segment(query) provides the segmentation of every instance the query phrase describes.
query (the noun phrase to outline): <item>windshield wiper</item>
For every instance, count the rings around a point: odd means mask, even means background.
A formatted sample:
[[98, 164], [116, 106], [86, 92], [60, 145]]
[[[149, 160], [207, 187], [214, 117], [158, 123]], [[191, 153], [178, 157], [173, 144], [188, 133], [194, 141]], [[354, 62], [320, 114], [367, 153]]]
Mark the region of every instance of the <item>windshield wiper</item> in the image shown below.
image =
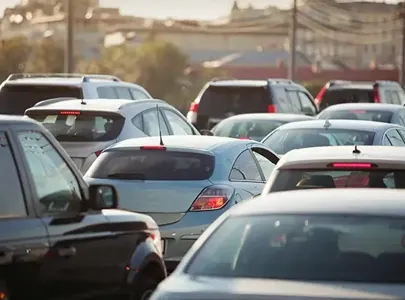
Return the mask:
[[127, 179], [130, 180], [146, 180], [145, 177], [145, 175], [141, 173], [112, 173], [107, 175], [108, 178]]

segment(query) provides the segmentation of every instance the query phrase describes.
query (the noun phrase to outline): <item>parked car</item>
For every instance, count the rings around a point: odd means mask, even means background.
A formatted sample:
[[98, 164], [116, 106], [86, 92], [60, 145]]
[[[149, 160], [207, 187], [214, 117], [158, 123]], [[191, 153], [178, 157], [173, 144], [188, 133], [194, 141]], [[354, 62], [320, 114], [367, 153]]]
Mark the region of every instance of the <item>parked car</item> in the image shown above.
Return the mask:
[[369, 121], [349, 120], [311, 120], [291, 123], [280, 126], [261, 141], [265, 145], [279, 155], [283, 155], [292, 150], [302, 148], [329, 146], [360, 145], [376, 145], [399, 146], [405, 146], [405, 128], [401, 126], [393, 124]]
[[268, 177], [278, 161], [278, 157], [262, 144], [257, 141], [207, 136], [168, 136], [162, 138], [162, 143], [156, 138], [129, 139], [116, 144], [103, 151], [84, 176], [88, 184], [107, 183], [115, 186], [120, 196], [120, 208], [147, 214], [158, 223], [164, 243], [164, 258], [169, 272], [173, 270], [181, 258], [200, 235], [212, 222], [231, 207], [261, 192]]
[[350, 81], [345, 81], [337, 80], [335, 81], [329, 81], [320, 91], [316, 97], [315, 100], [321, 111], [322, 110], [330, 106], [342, 103], [383, 103], [405, 105], [405, 92], [402, 88], [399, 83], [392, 81], [378, 81], [372, 82]]
[[136, 137], [159, 136], [159, 131], [163, 135], [201, 135], [198, 131], [191, 125], [181, 113], [172, 106], [161, 100], [152, 99], [135, 101], [118, 99], [114, 100], [108, 99], [76, 100], [60, 100], [56, 99], [42, 101], [26, 111], [26, 115], [42, 123], [56, 138], [62, 145], [76, 164], [84, 174], [102, 150], [117, 142], [127, 139]]
[[325, 109], [319, 114], [318, 113], [317, 119], [337, 119], [360, 120], [373, 121], [397, 124], [405, 127], [405, 107], [400, 105], [390, 104], [364, 103], [348, 103], [346, 104], [339, 104], [331, 106]]
[[402, 148], [398, 147], [376, 146], [343, 146], [341, 147], [323, 147], [307, 149], [299, 149], [291, 151], [284, 155], [274, 170], [261, 194], [263, 195], [274, 192], [302, 189], [325, 188], [386, 188], [405, 189], [405, 155]]
[[43, 100], [55, 98], [62, 98], [67, 97], [81, 99], [96, 99], [100, 98], [109, 99], [131, 99], [135, 100], [144, 99], [151, 99], [152, 97], [144, 88], [139, 85], [122, 81], [118, 77], [106, 75], [72, 74], [36, 74], [24, 73], [22, 74], [11, 74], [0, 86], [0, 114], [23, 115], [25, 110], [33, 106], [37, 103]]
[[313, 98], [309, 92], [302, 86], [290, 80], [284, 79], [271, 79], [267, 80], [220, 80], [208, 82], [191, 105], [186, 118], [199, 129], [210, 129], [222, 120], [228, 117], [235, 115], [253, 113], [279, 113], [304, 114], [312, 116], [316, 115], [318, 111]]
[[327, 189], [321, 190], [275, 193], [238, 205], [220, 218], [211, 226], [192, 247], [173, 274], [160, 284], [150, 300], [183, 299], [247, 299], [251, 300], [270, 299], [402, 299], [405, 294], [405, 287], [402, 283], [405, 272], [401, 266], [405, 265], [404, 240], [405, 217], [404, 206], [405, 192], [380, 189]]
[[166, 271], [162, 257], [160, 235], [157, 224], [151, 217], [137, 213], [117, 209], [118, 194], [112, 185], [87, 185], [76, 166], [52, 135], [40, 124], [26, 117], [0, 116], [0, 164], [3, 170], [0, 174], [0, 227], [0, 295], [2, 299], [80, 299], [91, 296], [99, 299], [103, 296], [131, 296], [138, 300], [151, 293], [158, 283], [166, 277]]
[[243, 114], [234, 116], [221, 121], [211, 130], [213, 135], [220, 136], [244, 139], [252, 139], [257, 141], [261, 141], [266, 136], [275, 129], [284, 124], [296, 121], [313, 120], [314, 118], [309, 116], [297, 114], [282, 114], [255, 113], [251, 114]]

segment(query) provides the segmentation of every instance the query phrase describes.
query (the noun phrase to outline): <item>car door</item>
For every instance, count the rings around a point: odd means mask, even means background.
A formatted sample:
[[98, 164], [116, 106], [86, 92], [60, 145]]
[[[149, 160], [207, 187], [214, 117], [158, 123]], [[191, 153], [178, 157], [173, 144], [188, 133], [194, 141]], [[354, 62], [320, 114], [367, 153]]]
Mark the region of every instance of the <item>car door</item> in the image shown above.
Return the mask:
[[195, 131], [186, 120], [185, 118], [181, 117], [178, 113], [173, 110], [165, 108], [160, 108], [163, 113], [167, 121], [167, 123], [173, 135], [195, 135], [196, 133]]
[[20, 153], [12, 137], [12, 132], [5, 127], [0, 126], [0, 163], [2, 171], [0, 173], [0, 191], [2, 195], [0, 198], [0, 270], [8, 270], [6, 279], [12, 288], [16, 288], [14, 296], [24, 299], [33, 296], [33, 290], [40, 294], [46, 290], [38, 280], [41, 269], [41, 264], [49, 249], [49, 243], [46, 228], [42, 222], [35, 214], [32, 204], [32, 200], [26, 176], [24, 172], [24, 165], [20, 158]]
[[114, 288], [114, 279], [116, 267], [109, 258], [113, 255], [115, 241], [109, 229], [108, 219], [99, 211], [85, 211], [85, 206], [83, 193], [76, 177], [64, 159], [43, 133], [35, 131], [17, 131], [16, 136], [27, 167], [27, 172], [31, 178], [30, 183], [34, 197], [34, 205], [35, 211], [47, 228], [51, 250], [45, 259], [41, 268], [41, 282], [45, 283], [48, 297], [57, 297], [61, 295], [74, 296], [90, 294], [105, 294]]

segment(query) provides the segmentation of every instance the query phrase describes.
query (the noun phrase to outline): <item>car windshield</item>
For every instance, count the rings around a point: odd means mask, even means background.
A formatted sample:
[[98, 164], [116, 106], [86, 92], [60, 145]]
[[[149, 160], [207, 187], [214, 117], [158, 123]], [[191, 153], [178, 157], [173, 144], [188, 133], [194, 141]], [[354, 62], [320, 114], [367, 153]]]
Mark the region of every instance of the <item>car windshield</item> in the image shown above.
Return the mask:
[[70, 111], [44, 112], [37, 110], [36, 111], [26, 112], [28, 116], [43, 124], [55, 137], [60, 142], [76, 141], [85, 142], [108, 141], [116, 139], [122, 130], [124, 124], [125, 118], [118, 114], [89, 112]]
[[366, 89], [346, 88], [348, 87], [342, 88], [336, 88], [328, 89], [323, 96], [320, 106], [321, 110], [329, 106], [344, 103], [374, 103], [374, 98], [372, 86], [370, 84], [370, 89]]
[[340, 119], [357, 120], [374, 121], [386, 123], [390, 123], [393, 115], [393, 113], [388, 111], [369, 110], [359, 109], [354, 109], [352, 110], [344, 110], [324, 111], [319, 115], [318, 119]]
[[389, 283], [403, 283], [405, 279], [405, 269], [400, 267], [405, 263], [405, 245], [404, 241], [405, 227], [405, 219], [399, 218], [359, 215], [354, 216], [348, 215], [341, 216], [337, 214], [307, 215], [289, 214], [273, 215], [239, 216], [231, 217], [225, 220], [201, 247], [186, 268], [186, 273], [196, 276], [279, 279], [297, 280]]
[[368, 170], [360, 169], [343, 170], [339, 169], [333, 170], [329, 168], [322, 170], [286, 170], [282, 169], [278, 170], [275, 180], [270, 188], [269, 192], [274, 192], [315, 188], [392, 188], [401, 189], [405, 188], [405, 171], [391, 170], [378, 170], [372, 169]]
[[0, 91], [0, 114], [24, 115], [25, 110], [33, 106], [37, 103], [41, 101], [53, 98], [65, 97], [82, 98], [82, 93], [81, 88], [72, 86], [41, 85], [27, 85], [19, 84], [17, 85], [4, 85]]
[[278, 130], [266, 138], [262, 142], [276, 153], [282, 155], [290, 151], [295, 149], [315, 147], [328, 146], [355, 145], [373, 145], [375, 132], [349, 129], [302, 128], [298, 128], [296, 129], [290, 129]]
[[278, 120], [224, 120], [217, 125], [213, 130], [214, 135], [219, 136], [229, 137], [236, 138], [246, 138], [255, 140], [260, 141], [267, 135], [275, 129], [280, 126], [286, 123]]

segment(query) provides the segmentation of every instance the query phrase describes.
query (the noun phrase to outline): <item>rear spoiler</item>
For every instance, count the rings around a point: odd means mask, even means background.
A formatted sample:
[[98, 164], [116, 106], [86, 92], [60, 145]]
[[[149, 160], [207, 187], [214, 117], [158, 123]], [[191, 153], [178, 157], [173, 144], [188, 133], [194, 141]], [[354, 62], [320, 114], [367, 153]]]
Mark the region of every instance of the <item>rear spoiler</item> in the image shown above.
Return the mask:
[[33, 106], [36, 107], [43, 106], [68, 100], [76, 100], [79, 98], [71, 97], [59, 97], [57, 98], [53, 98], [44, 100], [37, 103]]

